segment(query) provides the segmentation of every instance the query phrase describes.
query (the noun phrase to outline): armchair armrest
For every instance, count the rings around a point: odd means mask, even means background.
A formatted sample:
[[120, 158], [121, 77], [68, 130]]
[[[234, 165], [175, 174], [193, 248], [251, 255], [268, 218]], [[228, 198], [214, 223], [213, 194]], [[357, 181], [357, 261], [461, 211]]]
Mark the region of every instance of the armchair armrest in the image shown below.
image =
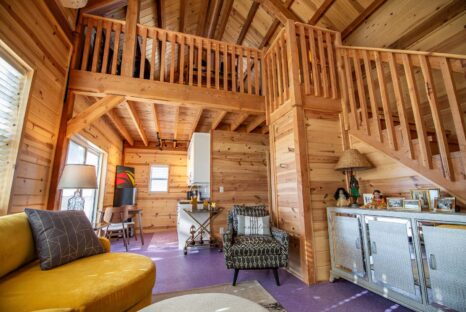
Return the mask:
[[229, 253], [228, 252], [230, 248], [233, 243], [233, 232], [229, 231], [228, 231], [223, 234], [223, 248], [225, 253]]
[[99, 241], [103, 248], [106, 253], [110, 252], [111, 248], [111, 244], [110, 242], [107, 238], [103, 237], [98, 237]]
[[289, 241], [289, 236], [287, 232], [283, 230], [279, 229], [275, 227], [271, 227], [271, 233], [274, 238], [278, 241], [285, 247], [288, 249]]

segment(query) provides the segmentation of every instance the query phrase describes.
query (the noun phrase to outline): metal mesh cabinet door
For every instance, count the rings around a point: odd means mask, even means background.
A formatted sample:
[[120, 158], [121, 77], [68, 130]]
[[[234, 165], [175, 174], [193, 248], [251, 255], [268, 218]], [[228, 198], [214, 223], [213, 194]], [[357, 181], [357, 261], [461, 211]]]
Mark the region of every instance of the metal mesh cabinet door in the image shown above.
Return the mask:
[[361, 276], [365, 276], [365, 271], [363, 263], [362, 245], [358, 218], [343, 216], [335, 216], [334, 221], [335, 232], [334, 237], [334, 244], [335, 248], [334, 252], [335, 258], [335, 266], [348, 270]]
[[466, 311], [466, 229], [457, 229], [438, 226], [422, 226], [427, 259], [429, 264], [429, 270], [432, 292], [432, 298], [434, 302], [459, 311]]
[[412, 268], [407, 230], [407, 224], [403, 223], [369, 220], [370, 247], [373, 264], [373, 268], [374, 272], [373, 276], [375, 281], [400, 293], [414, 297], [415, 295], [414, 278]]

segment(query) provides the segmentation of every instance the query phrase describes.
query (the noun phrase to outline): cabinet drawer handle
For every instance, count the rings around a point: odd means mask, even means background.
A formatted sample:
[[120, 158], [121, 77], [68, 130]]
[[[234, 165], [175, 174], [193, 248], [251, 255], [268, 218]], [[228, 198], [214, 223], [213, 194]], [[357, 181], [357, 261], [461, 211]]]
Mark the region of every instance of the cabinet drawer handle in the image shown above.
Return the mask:
[[288, 147], [288, 151], [290, 152], [294, 152], [295, 150], [295, 148], [293, 147]]
[[286, 168], [289, 166], [286, 164], [280, 164], [280, 166], [279, 164], [280, 168]]
[[429, 257], [429, 265], [430, 269], [435, 270], [437, 270], [437, 266], [436, 259], [434, 254], [430, 254]]
[[355, 241], [356, 250], [357, 249], [361, 249], [361, 243], [359, 238], [358, 237]]
[[377, 254], [377, 247], [376, 242], [372, 241], [371, 244], [371, 250], [372, 254]]

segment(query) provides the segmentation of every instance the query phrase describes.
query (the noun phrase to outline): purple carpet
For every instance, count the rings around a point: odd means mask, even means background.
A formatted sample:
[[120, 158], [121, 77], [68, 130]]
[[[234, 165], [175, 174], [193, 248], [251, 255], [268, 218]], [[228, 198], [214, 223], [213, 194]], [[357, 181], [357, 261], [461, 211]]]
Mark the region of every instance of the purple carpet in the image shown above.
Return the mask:
[[[250, 271], [239, 271], [238, 284], [243, 281], [256, 280], [289, 312], [310, 311], [379, 311], [388, 312], [393, 311], [402, 312], [410, 310], [358, 286], [343, 280], [338, 280], [333, 283], [321, 283], [309, 287], [285, 270], [280, 270], [280, 287], [276, 286], [272, 272], [268, 270], [254, 270]], [[226, 269], [223, 254], [214, 249], [191, 250], [187, 256], [183, 256], [183, 251], [178, 249], [177, 236], [175, 231], [165, 231], [145, 235], [145, 245], [141, 247], [141, 242], [131, 239], [129, 251], [150, 257], [156, 263], [157, 271], [156, 281], [153, 293], [158, 294], [228, 283], [232, 282], [232, 271]], [[123, 244], [121, 240], [112, 242], [112, 251], [125, 251]]]

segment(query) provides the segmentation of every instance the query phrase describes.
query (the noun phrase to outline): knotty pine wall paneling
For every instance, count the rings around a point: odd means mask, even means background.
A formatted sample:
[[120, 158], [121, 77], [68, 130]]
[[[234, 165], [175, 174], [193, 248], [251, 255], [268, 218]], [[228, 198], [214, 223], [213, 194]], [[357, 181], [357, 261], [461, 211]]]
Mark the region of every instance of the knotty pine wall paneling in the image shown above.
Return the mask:
[[[125, 147], [124, 152], [124, 166], [135, 167], [135, 176], [137, 191], [137, 197], [136, 197], [138, 208], [143, 209], [142, 221], [145, 232], [150, 232], [163, 229], [175, 229], [177, 224], [177, 201], [186, 199], [186, 192], [188, 191], [187, 176], [187, 151], [179, 151], [161, 150], [153, 148], [139, 148]], [[150, 169], [150, 164], [165, 164], [169, 166], [169, 183], [168, 192], [164, 193], [153, 193], [149, 192]]]
[[34, 70], [33, 81], [30, 92], [19, 151], [17, 160], [8, 213], [22, 212], [25, 207], [46, 209], [51, 171], [62, 109], [69, 63], [71, 55], [71, 44], [63, 33], [44, 2], [30, 0], [26, 1], [2, 0], [0, 4], [0, 40], [12, 50]]
[[[221, 214], [215, 218], [212, 224], [212, 230], [215, 237], [219, 237], [219, 232], [221, 227], [227, 229], [227, 220], [228, 212], [234, 204], [264, 204], [268, 206], [269, 191], [268, 188], [268, 176], [267, 161], [269, 146], [267, 135], [251, 133], [244, 133], [216, 130], [211, 132], [211, 188], [212, 192], [211, 197], [223, 210]], [[225, 192], [219, 192], [222, 185]]]

